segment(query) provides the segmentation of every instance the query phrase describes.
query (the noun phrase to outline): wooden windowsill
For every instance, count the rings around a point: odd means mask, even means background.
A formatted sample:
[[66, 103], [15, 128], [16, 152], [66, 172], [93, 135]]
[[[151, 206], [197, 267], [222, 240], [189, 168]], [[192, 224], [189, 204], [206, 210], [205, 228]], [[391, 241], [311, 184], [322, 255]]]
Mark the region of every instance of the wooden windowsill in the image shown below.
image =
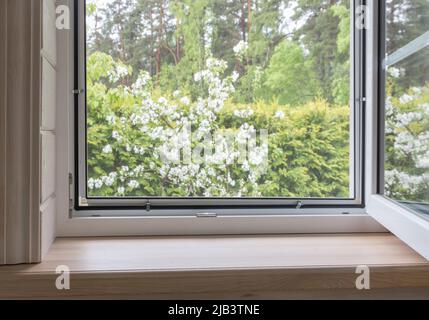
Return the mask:
[[[23, 297], [42, 298], [46, 297], [59, 298], [230, 298], [316, 298], [379, 297], [384, 298], [399, 297], [429, 297], [429, 263], [392, 234], [339, 234], [331, 235], [210, 236], [188, 237], [112, 238], [77, 238], [57, 239], [43, 262], [37, 265], [25, 265], [0, 267], [0, 298], [19, 298]], [[58, 265], [67, 265], [71, 271], [71, 291], [58, 291], [55, 287], [55, 270]], [[359, 291], [355, 287], [357, 265], [366, 265], [370, 267], [371, 290]]]

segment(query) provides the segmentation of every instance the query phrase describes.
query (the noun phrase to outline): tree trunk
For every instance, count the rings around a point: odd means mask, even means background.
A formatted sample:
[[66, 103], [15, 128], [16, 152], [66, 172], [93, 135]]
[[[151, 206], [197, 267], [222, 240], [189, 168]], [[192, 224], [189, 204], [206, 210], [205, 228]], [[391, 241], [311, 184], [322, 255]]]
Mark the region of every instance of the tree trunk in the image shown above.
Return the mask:
[[247, 0], [248, 12], [248, 37], [250, 36], [252, 25], [252, 0]]

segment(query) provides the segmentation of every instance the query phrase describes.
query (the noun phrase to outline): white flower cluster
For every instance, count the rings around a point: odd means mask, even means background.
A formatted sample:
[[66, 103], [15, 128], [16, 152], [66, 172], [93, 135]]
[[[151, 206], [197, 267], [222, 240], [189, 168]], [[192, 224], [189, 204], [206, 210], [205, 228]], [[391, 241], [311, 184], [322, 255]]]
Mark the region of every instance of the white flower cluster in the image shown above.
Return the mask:
[[103, 148], [102, 152], [106, 154], [112, 153], [113, 150], [112, 149], [111, 145], [107, 145]]
[[242, 58], [247, 54], [248, 48], [248, 44], [246, 41], [240, 40], [242, 41], [238, 42], [236, 46], [234, 46], [233, 50], [235, 54], [238, 58]]
[[108, 76], [109, 81], [112, 83], [114, 83], [122, 79], [130, 74], [130, 70], [124, 65], [120, 63], [118, 63], [114, 69], [109, 71]]
[[278, 119], [283, 119], [285, 117], [285, 113], [281, 110], [277, 110], [274, 116], [274, 117]]
[[387, 69], [387, 73], [394, 78], [398, 78], [404, 75], [405, 71], [404, 69], [395, 67], [390, 67], [388, 68]]
[[398, 183], [405, 191], [406, 189], [408, 194], [415, 194], [421, 191], [422, 187], [427, 188], [429, 185], [429, 174], [427, 173], [420, 175], [413, 175], [394, 169], [392, 170], [387, 170], [385, 173], [385, 183], [387, 192], [389, 196], [403, 198], [404, 194], [397, 194], [393, 191], [389, 190], [394, 190]]
[[106, 176], [103, 176], [97, 179], [91, 178], [88, 179], [88, 188], [91, 190], [95, 189], [99, 189], [105, 186], [109, 187], [114, 185], [116, 181], [116, 179], [118, 175], [116, 172], [113, 172]]
[[404, 194], [397, 194], [399, 189], [406, 190], [409, 195], [417, 194], [423, 190], [427, 190], [429, 186], [429, 103], [422, 103], [422, 94], [428, 95], [427, 88], [411, 88], [408, 92], [396, 99], [397, 106], [395, 106], [392, 97], [388, 97], [385, 104], [386, 116], [386, 134], [393, 136], [393, 153], [390, 157], [394, 156], [400, 162], [409, 163], [407, 168], [387, 170], [385, 174], [386, 192], [389, 196], [403, 198]]
[[[130, 89], [131, 94], [141, 97], [142, 104], [134, 107], [130, 116], [126, 118], [117, 114], [111, 114], [106, 119], [112, 129], [112, 139], [118, 143], [103, 146], [103, 153], [110, 153], [118, 148], [123, 148], [127, 152], [131, 152], [142, 159], [148, 155], [152, 160], [149, 165], [141, 163], [132, 167], [124, 166], [113, 175], [96, 179], [92, 178], [88, 181], [89, 189], [99, 189], [105, 186], [111, 187], [115, 186], [116, 195], [120, 196], [141, 189], [141, 178], [147, 174], [159, 176], [167, 185], [186, 190], [189, 196], [240, 196], [247, 193], [251, 183], [252, 195], [258, 195], [258, 179], [266, 172], [268, 160], [268, 136], [262, 134], [258, 146], [256, 142], [256, 129], [246, 122], [237, 129], [219, 128], [216, 120], [226, 101], [235, 90], [234, 85], [239, 76], [235, 71], [228, 77], [222, 77], [227, 67], [226, 62], [209, 56], [206, 60], [206, 68], [194, 74], [194, 80], [201, 83], [206, 93], [193, 102], [178, 90], [173, 93], [173, 99], [162, 97], [154, 98], [148, 87], [151, 78], [146, 73], [142, 73]], [[244, 119], [248, 118], [254, 113], [249, 107], [248, 109], [234, 111], [235, 116]], [[131, 136], [138, 133], [144, 139], [149, 139], [145, 146], [152, 145], [152, 149], [147, 150]], [[248, 46], [243, 43], [239, 46], [240, 52]], [[189, 106], [189, 108], [180, 108], [179, 105]], [[120, 74], [124, 74], [122, 69]]]
[[241, 118], [245, 119], [251, 117], [254, 113], [254, 111], [252, 109], [248, 108], [246, 109], [236, 110], [235, 109], [233, 113], [235, 117]]
[[134, 84], [133, 84], [131, 88], [132, 88], [133, 92], [144, 92], [147, 87], [150, 83], [151, 81], [151, 77], [149, 73], [145, 71], [142, 71], [139, 75]]

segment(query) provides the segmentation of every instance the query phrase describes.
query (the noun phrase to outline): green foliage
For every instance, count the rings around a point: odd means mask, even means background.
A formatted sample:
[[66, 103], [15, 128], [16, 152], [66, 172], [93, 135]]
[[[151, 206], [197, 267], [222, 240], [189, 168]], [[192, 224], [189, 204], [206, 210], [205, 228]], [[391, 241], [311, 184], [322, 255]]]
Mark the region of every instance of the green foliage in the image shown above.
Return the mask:
[[[282, 105], [275, 103], [258, 102], [252, 105], [253, 115], [249, 121], [259, 128], [264, 127], [269, 127], [269, 170], [260, 182], [263, 196], [270, 197], [282, 196], [287, 197], [348, 197], [349, 185], [349, 108], [345, 106], [333, 106], [322, 100], [317, 100], [303, 105], [299, 108]], [[234, 104], [229, 104], [224, 111], [223, 121], [227, 123], [233, 122], [233, 110], [241, 107]], [[278, 112], [284, 113], [283, 117], [275, 117]]]
[[[277, 0], [250, 0], [236, 1], [214, 0], [112, 0], [102, 9], [89, 0], [87, 13], [91, 16], [91, 27], [88, 33], [87, 85], [88, 105], [88, 168], [90, 196], [197, 196], [338, 197], [349, 197], [349, 60], [350, 22], [349, 1]], [[193, 131], [206, 130], [213, 134], [218, 131], [236, 136], [247, 134], [252, 130], [268, 129], [268, 166], [266, 172], [256, 163], [204, 166], [165, 166], [158, 152], [166, 142], [154, 133], [158, 131], [175, 138], [185, 119], [192, 119]], [[292, 8], [295, 12], [290, 24], [298, 23], [296, 29], [286, 30], [284, 23], [284, 8]], [[192, 141], [192, 148], [197, 147], [202, 141]], [[219, 65], [205, 69], [210, 61]], [[195, 80], [195, 75], [203, 72], [202, 79]], [[198, 109], [203, 113], [195, 116]]]
[[315, 73], [312, 65], [312, 61], [306, 60], [302, 48], [297, 44], [290, 41], [284, 41], [277, 46], [266, 71], [265, 70], [263, 85], [259, 91], [261, 96], [266, 100], [276, 97], [280, 104], [286, 104], [299, 105], [314, 99], [318, 92], [318, 87]]
[[350, 0], [326, 1], [298, 0], [295, 16], [295, 20], [299, 20], [308, 17], [306, 23], [298, 30], [294, 36], [295, 41], [299, 42], [309, 50], [309, 55], [307, 59], [311, 59], [314, 65], [317, 78], [321, 88], [322, 97], [331, 102], [339, 104], [343, 104], [348, 103], [349, 69], [349, 64], [350, 54], [347, 46], [350, 42], [348, 30], [350, 11]]
[[335, 64], [334, 69], [333, 86], [332, 91], [333, 101], [338, 104], [347, 104], [350, 98], [350, 62], [349, 58], [350, 54], [350, 19], [349, 8], [343, 5], [337, 5], [330, 8], [334, 16], [340, 18], [337, 42], [337, 60], [341, 60]]
[[[268, 170], [253, 182], [248, 181], [250, 172], [244, 172], [239, 164], [232, 164], [226, 169], [217, 168], [219, 174], [228, 175], [234, 180], [243, 179], [244, 183], [238, 187], [245, 191], [241, 196], [292, 197], [348, 197], [349, 140], [349, 108], [344, 106], [334, 106], [322, 100], [307, 103], [299, 108], [260, 101], [251, 105], [234, 103], [230, 99], [221, 110], [213, 127], [238, 132], [243, 122], [250, 123], [257, 129], [269, 128]], [[101, 188], [92, 188], [89, 195], [100, 196], [117, 196], [123, 194], [130, 196], [201, 196], [201, 190], [191, 190], [184, 186], [198, 184], [198, 176], [191, 176], [185, 185], [171, 180], [161, 174], [162, 161], [155, 153], [161, 142], [148, 134], [151, 129], [161, 126], [167, 128], [178, 125], [162, 117], [148, 124], [145, 129], [133, 119], [142, 112], [141, 99], [149, 99], [144, 92], [150, 92], [151, 98], [156, 100], [160, 96], [157, 90], [152, 90], [149, 81], [145, 85], [145, 91], [131, 90], [117, 79], [115, 87], [109, 89], [117, 74], [125, 66], [120, 62], [115, 62], [110, 56], [100, 53], [95, 53], [88, 58], [88, 172], [91, 185], [96, 181], [104, 181]], [[216, 190], [224, 189], [233, 195], [238, 186], [227, 185], [217, 180], [216, 175], [211, 178], [212, 195], [219, 195]], [[244, 120], [236, 115], [236, 110], [251, 110], [251, 115]], [[180, 112], [185, 114], [189, 112], [189, 107], [176, 100]], [[138, 182], [138, 187], [129, 186], [131, 181]], [[110, 176], [112, 181], [107, 183]], [[171, 97], [172, 103], [176, 99]]]
[[[88, 166], [90, 196], [190, 196], [349, 197], [349, 165], [350, 30], [350, 1], [284, 0], [111, 0], [104, 2], [87, 0], [88, 28], [87, 36]], [[386, 160], [386, 194], [395, 198], [428, 202], [429, 176], [427, 172], [429, 151], [428, 78], [428, 59], [421, 58], [427, 51], [413, 56], [404, 64], [399, 64], [387, 83]], [[192, 118], [193, 131], [223, 132], [238, 136], [249, 133], [253, 129], [269, 129], [268, 167], [264, 172], [257, 163], [218, 165], [165, 165], [159, 155], [160, 148], [174, 149], [174, 143], [166, 144], [166, 137], [174, 141], [184, 121]], [[429, 1], [425, 0], [392, 0], [387, 2], [386, 25], [389, 34], [386, 51], [390, 54], [428, 30]], [[194, 149], [203, 142], [197, 139], [191, 143]], [[207, 62], [218, 64], [207, 69]]]

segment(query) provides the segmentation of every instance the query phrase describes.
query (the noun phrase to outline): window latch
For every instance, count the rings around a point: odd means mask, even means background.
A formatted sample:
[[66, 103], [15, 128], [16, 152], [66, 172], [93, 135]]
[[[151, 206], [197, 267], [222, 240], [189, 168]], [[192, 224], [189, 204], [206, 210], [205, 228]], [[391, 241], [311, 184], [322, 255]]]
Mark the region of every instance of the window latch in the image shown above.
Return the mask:
[[72, 212], [73, 210], [74, 205], [74, 201], [72, 195], [73, 179], [73, 174], [71, 173], [69, 173], [69, 190], [68, 188], [69, 194], [69, 211]]
[[196, 217], [201, 218], [216, 218], [218, 216], [217, 213], [208, 212], [204, 212], [202, 213], [198, 213], [197, 212]]
[[150, 201], [147, 201], [146, 204], [146, 211], [149, 212], [150, 212], [151, 208], [151, 204]]
[[303, 205], [303, 203], [300, 199], [297, 203], [296, 209], [301, 209]]

